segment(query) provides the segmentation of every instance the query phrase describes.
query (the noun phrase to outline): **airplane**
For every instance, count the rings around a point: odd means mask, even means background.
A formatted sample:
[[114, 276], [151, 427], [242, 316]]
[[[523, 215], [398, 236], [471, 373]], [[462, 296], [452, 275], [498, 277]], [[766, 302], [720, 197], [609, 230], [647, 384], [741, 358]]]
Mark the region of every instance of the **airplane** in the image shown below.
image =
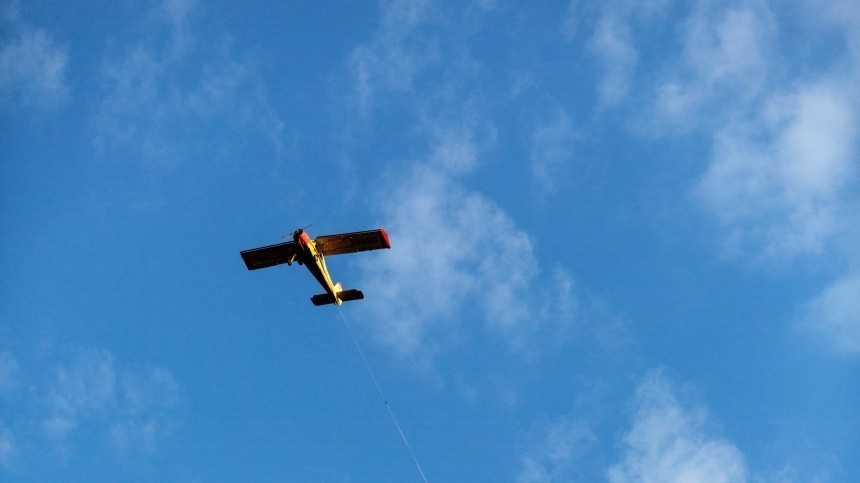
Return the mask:
[[325, 256], [352, 253], [387, 248], [392, 248], [386, 231], [381, 229], [321, 236], [312, 241], [305, 229], [296, 229], [293, 234], [293, 241], [251, 249], [240, 252], [249, 271], [286, 263], [290, 266], [294, 263], [305, 265], [322, 286], [326, 293], [315, 295], [310, 299], [315, 306], [331, 304], [341, 305], [345, 301], [361, 300], [365, 296], [359, 289], [344, 290], [340, 282], [333, 283], [325, 262]]

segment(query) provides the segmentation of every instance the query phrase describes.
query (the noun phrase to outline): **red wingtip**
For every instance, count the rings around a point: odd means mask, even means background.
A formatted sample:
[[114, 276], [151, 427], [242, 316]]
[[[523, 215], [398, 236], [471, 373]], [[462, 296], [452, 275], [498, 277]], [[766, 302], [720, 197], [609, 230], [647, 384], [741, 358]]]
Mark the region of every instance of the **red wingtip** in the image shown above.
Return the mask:
[[381, 234], [385, 247], [390, 249], [391, 247], [390, 241], [387, 233], [384, 229], [380, 228], [379, 230]]

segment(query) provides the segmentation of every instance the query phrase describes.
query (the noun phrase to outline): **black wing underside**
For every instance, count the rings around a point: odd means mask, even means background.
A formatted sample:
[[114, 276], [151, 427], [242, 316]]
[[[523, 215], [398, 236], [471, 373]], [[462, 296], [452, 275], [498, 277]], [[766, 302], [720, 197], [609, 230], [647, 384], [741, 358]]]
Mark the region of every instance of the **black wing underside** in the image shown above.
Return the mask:
[[353, 253], [371, 250], [391, 248], [387, 233], [382, 229], [321, 236], [316, 238], [315, 242], [318, 250], [326, 256]]
[[298, 253], [297, 245], [293, 242], [287, 242], [243, 251], [242, 250], [241, 255], [249, 271], [291, 262]]

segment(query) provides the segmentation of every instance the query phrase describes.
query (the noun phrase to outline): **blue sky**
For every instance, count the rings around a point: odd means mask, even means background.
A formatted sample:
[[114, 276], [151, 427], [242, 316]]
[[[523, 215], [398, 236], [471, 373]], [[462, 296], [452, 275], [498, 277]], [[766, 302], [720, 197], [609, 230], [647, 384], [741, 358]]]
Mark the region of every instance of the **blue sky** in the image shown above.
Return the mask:
[[761, 482], [858, 481], [860, 475], [860, 137], [860, 6], [851, 0], [526, 2], [215, 2], [168, 0], [137, 2], [3, 2], [0, 43], [0, 258], [0, 479], [15, 481], [422, 481], [336, 309], [308, 302], [321, 289], [301, 266], [247, 272], [238, 251], [271, 243], [307, 224], [312, 235], [385, 227], [394, 248], [328, 260], [335, 278], [364, 291], [367, 299], [341, 307], [428, 481], [666, 481]]

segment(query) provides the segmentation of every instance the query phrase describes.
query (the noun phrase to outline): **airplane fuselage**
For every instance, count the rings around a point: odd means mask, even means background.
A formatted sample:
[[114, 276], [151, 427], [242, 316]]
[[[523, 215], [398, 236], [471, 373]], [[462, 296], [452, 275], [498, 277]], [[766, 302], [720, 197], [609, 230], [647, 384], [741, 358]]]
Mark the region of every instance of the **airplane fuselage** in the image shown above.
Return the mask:
[[342, 301], [337, 296], [338, 289], [332, 281], [326, 265], [324, 255], [317, 249], [316, 244], [305, 231], [300, 229], [295, 232], [294, 237], [294, 241], [300, 249], [297, 259], [301, 264], [304, 264], [328, 294], [332, 296], [337, 305], [341, 305]]
[[313, 239], [302, 229], [295, 230], [291, 241], [241, 251], [240, 254], [248, 270], [255, 270], [283, 264], [291, 265], [295, 263], [306, 266], [313, 276], [324, 289], [325, 293], [312, 296], [310, 301], [317, 306], [331, 304], [341, 305], [342, 302], [360, 300], [364, 298], [364, 294], [358, 289], [344, 289], [340, 283], [333, 283], [326, 265], [325, 257], [336, 255], [391, 248], [387, 233], [381, 229], [325, 235]]

